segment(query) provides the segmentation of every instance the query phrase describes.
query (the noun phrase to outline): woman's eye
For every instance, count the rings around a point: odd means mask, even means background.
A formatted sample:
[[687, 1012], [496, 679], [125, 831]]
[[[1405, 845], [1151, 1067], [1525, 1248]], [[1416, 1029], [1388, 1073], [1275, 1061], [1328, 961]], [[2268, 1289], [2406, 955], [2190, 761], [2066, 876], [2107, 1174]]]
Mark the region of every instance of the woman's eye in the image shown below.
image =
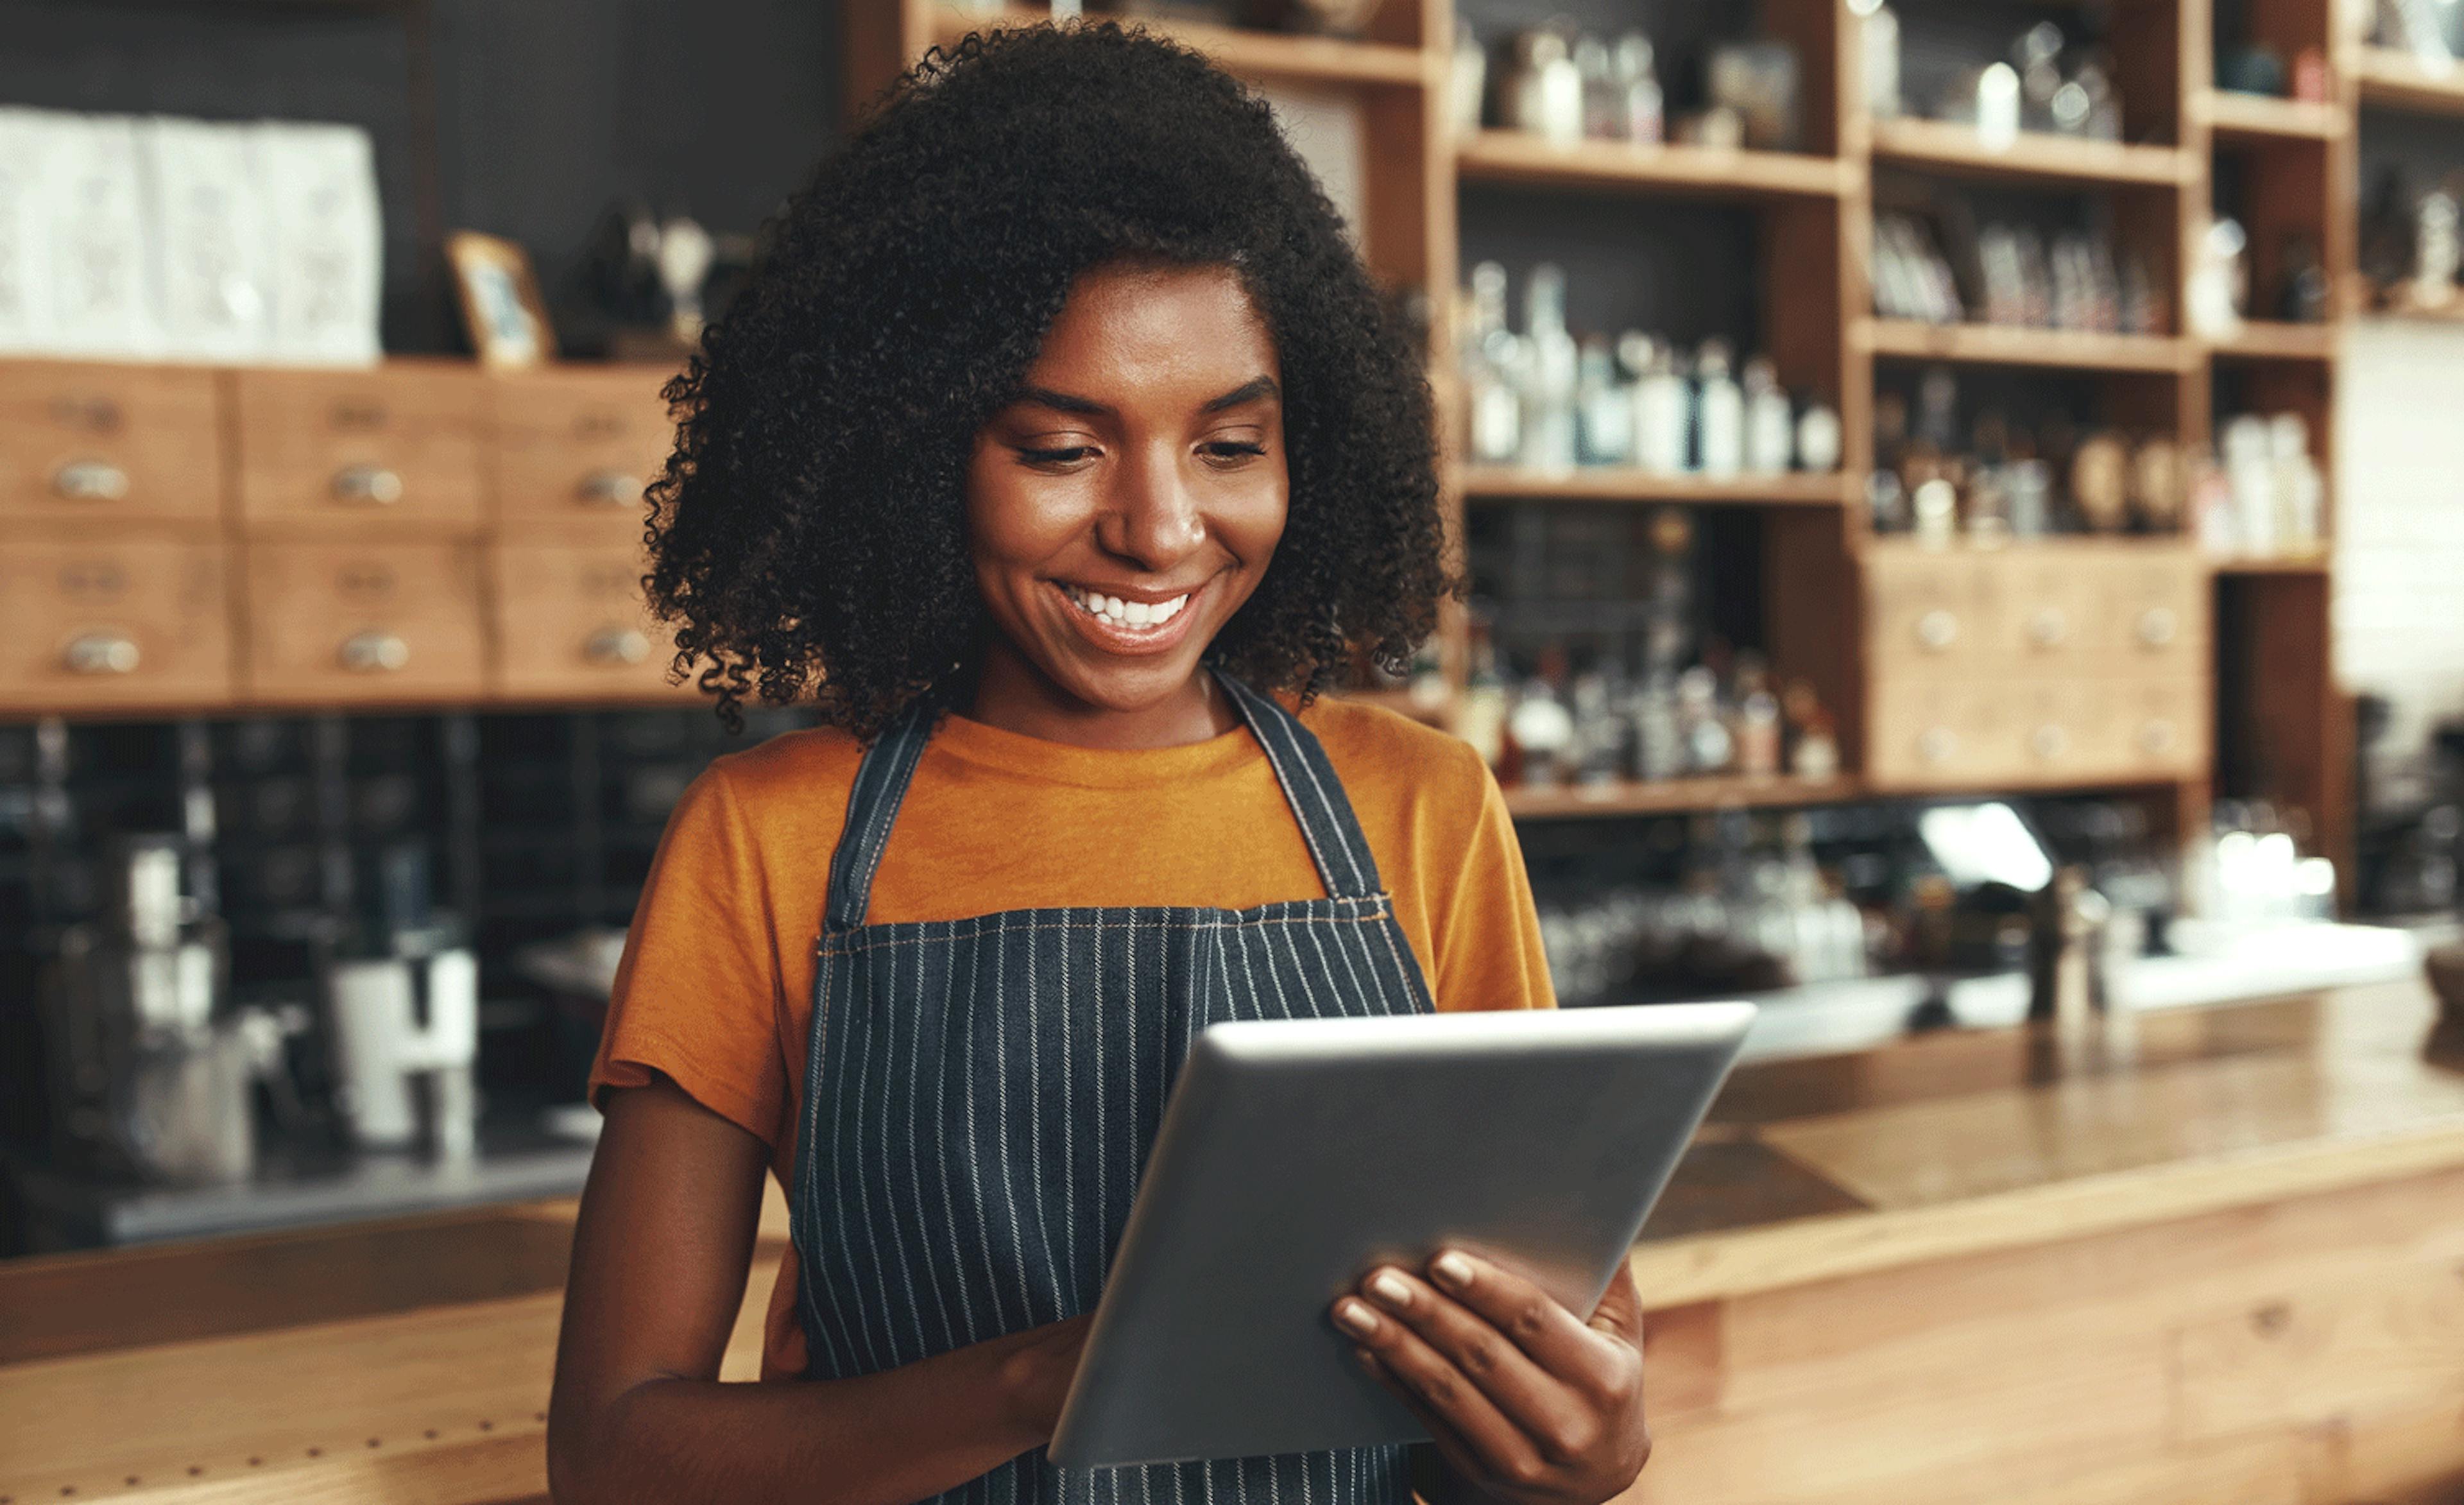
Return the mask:
[[1017, 452], [1027, 463], [1065, 465], [1077, 463], [1095, 453], [1092, 446], [1073, 446], [1069, 447], [1048, 448], [1021, 447]]
[[1266, 453], [1264, 444], [1245, 441], [1218, 441], [1202, 446], [1202, 452], [1213, 459], [1230, 461], [1262, 456]]

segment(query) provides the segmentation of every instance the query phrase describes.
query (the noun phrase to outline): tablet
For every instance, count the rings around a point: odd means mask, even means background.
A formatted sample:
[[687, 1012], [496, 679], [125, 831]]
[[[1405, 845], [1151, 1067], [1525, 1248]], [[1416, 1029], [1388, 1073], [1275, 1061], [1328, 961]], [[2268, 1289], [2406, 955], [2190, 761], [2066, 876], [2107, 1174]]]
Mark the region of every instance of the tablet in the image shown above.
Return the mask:
[[1056, 1465], [1098, 1468], [1420, 1441], [1420, 1425], [1358, 1366], [1327, 1315], [1335, 1297], [1381, 1261], [1417, 1269], [1442, 1244], [1455, 1243], [1527, 1275], [1571, 1309], [1588, 1317], [1629, 1250], [1739, 1051], [1755, 1009], [1744, 1003], [1216, 1024], [1198, 1038], [1171, 1097], [1048, 1453]]

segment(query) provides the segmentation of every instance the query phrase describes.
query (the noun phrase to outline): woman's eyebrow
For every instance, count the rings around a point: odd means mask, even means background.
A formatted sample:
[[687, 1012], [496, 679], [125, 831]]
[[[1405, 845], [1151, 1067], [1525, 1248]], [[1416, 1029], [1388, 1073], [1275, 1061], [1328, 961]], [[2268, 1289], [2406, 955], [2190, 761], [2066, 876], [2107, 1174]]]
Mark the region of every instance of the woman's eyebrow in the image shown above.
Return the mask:
[[[1064, 412], [1095, 416], [1111, 415], [1114, 409], [1091, 399], [1039, 387], [1027, 386], [1020, 389], [1014, 402], [1032, 404]], [[1210, 400], [1201, 406], [1200, 411], [1210, 413], [1221, 411], [1261, 398], [1280, 396], [1280, 387], [1273, 378], [1261, 375], [1232, 390]]]

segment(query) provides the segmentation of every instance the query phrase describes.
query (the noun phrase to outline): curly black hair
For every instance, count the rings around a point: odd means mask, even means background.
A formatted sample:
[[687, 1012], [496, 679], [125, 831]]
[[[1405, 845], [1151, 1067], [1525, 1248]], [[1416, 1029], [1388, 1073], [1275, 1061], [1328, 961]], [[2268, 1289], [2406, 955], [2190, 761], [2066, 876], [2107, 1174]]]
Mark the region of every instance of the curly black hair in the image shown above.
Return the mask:
[[825, 719], [869, 740], [907, 705], [965, 682], [987, 627], [964, 536], [964, 476], [976, 435], [1011, 398], [1080, 275], [1115, 260], [1227, 266], [1240, 277], [1280, 353], [1290, 493], [1287, 529], [1266, 576], [1210, 649], [1210, 657], [1255, 686], [1314, 695], [1340, 680], [1359, 654], [1397, 670], [1432, 630], [1438, 599], [1462, 588], [1444, 551], [1429, 386], [1403, 321], [1373, 284], [1331, 205], [1282, 135], [1267, 104], [1199, 55], [1135, 28], [1105, 21], [1009, 28], [934, 52], [883, 94], [863, 127], [770, 225], [761, 263], [666, 395], [680, 420], [677, 447], [649, 495], [650, 601], [676, 629], [675, 678], [706, 659], [698, 680], [732, 725], [748, 692], [781, 705], [810, 695]]

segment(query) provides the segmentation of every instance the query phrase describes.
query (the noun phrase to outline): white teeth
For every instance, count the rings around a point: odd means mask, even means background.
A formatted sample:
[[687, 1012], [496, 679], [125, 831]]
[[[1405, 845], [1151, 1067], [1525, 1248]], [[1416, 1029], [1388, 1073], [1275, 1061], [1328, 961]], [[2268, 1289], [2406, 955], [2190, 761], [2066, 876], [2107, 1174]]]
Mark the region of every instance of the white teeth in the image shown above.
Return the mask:
[[1115, 626], [1135, 627], [1158, 626], [1170, 621], [1185, 608], [1189, 598], [1187, 592], [1165, 602], [1152, 603], [1129, 601], [1071, 586], [1067, 593], [1080, 609]]

